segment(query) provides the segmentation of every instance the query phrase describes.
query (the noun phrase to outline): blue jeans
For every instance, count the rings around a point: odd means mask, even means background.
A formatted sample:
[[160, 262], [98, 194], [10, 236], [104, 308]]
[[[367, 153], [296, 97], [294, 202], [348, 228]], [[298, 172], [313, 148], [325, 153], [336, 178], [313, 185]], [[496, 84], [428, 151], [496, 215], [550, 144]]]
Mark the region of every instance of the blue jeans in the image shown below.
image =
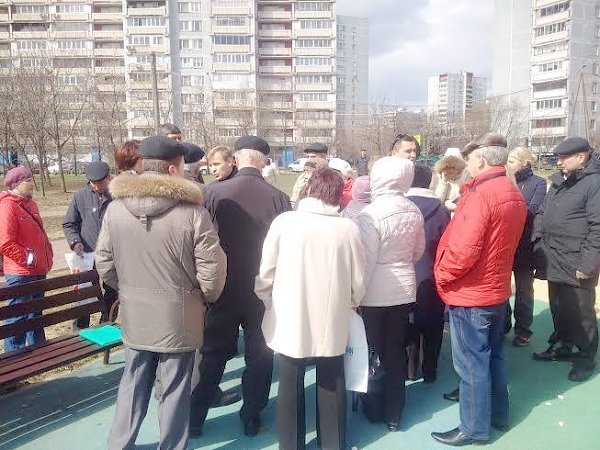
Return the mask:
[[[26, 344], [33, 345], [45, 341], [45, 337], [44, 328], [32, 330], [25, 333], [9, 337], [4, 339], [4, 348], [5, 352], [9, 352], [15, 350], [24, 348]], [[38, 280], [45, 279], [46, 275], [21, 275], [5, 274], [5, 278], [8, 286], [15, 286]], [[40, 316], [40, 313], [30, 313], [28, 315], [6, 319], [5, 323], [6, 325], [31, 319]], [[8, 305], [14, 305], [29, 301], [35, 297], [35, 295], [27, 295], [9, 299]], [[38, 294], [43, 296], [43, 293]]]
[[507, 384], [507, 373], [503, 355], [504, 326], [507, 306], [505, 302], [499, 305], [484, 307], [459, 307], [451, 306], [449, 310], [453, 361], [455, 370], [460, 377], [460, 430], [470, 438], [478, 440], [489, 440], [491, 423], [498, 425], [508, 425], [509, 406]]

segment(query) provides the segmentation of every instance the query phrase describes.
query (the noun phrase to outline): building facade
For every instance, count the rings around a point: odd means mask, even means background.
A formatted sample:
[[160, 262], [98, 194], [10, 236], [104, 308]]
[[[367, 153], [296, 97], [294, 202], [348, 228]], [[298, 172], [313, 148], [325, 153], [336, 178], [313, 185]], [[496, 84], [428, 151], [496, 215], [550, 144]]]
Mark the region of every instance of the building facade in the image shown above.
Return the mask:
[[368, 114], [369, 92], [368, 88], [369, 78], [369, 19], [346, 16], [337, 16], [337, 126], [338, 130], [345, 132], [364, 122]]
[[[274, 147], [299, 148], [313, 141], [332, 142], [335, 137], [336, 109], [336, 25], [335, 0], [179, 0], [96, 0], [62, 2], [54, 0], [0, 0], [0, 75], [22, 66], [61, 68], [60, 81], [68, 86], [81, 85], [78, 99], [96, 105], [97, 98], [103, 100], [103, 107], [119, 120], [106, 114], [103, 122], [90, 113], [79, 119], [79, 123], [103, 124], [104, 128], [123, 128], [112, 141], [119, 141], [127, 137], [139, 139], [154, 133], [157, 113], [160, 122], [173, 122], [181, 126], [185, 136], [207, 146], [230, 142], [242, 134], [257, 133], [265, 137]], [[106, 143], [94, 138], [89, 126], [81, 126], [77, 133], [100, 146], [106, 148]], [[90, 108], [97, 116], [99, 108]], [[93, 98], [86, 92], [94, 90]]]
[[487, 80], [482, 77], [478, 77], [469, 72], [463, 72], [459, 73], [449, 73], [433, 76], [428, 78], [428, 115], [436, 117], [442, 129], [451, 135], [454, 130], [458, 130], [462, 128], [469, 110], [479, 103], [485, 101], [486, 95], [486, 86]]

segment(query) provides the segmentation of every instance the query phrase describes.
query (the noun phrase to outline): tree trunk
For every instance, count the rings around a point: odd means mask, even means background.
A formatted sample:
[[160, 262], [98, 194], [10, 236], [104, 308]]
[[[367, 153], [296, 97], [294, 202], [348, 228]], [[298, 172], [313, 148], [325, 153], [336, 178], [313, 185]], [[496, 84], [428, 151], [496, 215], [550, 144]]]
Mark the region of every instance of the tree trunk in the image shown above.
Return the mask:
[[65, 193], [67, 192], [65, 179], [64, 172], [62, 165], [62, 148], [59, 149], [57, 146], [58, 165], [61, 184], [62, 192]]
[[40, 182], [42, 194], [42, 197], [45, 197], [46, 192], [45, 187], [45, 182], [44, 177], [45, 179], [45, 173], [42, 166], [42, 162], [44, 161], [43, 149], [38, 149], [37, 151], [38, 157], [38, 161], [40, 161]]
[[79, 175], [78, 174], [77, 161], [76, 146], [74, 138], [72, 141], [73, 145], [73, 171], [75, 176]]
[[49, 166], [48, 161], [47, 154], [44, 150], [43, 163], [44, 164], [40, 164], [40, 172], [42, 172], [50, 187], [52, 187], [52, 184], [50, 175], [48, 167]]

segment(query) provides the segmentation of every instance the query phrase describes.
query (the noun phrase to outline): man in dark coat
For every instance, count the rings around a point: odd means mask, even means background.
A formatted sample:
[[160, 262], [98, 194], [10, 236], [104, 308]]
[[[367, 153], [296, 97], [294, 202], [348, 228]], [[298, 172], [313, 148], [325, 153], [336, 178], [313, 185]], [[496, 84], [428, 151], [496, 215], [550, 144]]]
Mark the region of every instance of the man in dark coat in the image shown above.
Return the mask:
[[[108, 191], [108, 186], [111, 179], [109, 167], [107, 163], [99, 161], [90, 163], [85, 171], [88, 184], [74, 195], [63, 221], [62, 227], [67, 241], [70, 247], [77, 255], [81, 256], [85, 253], [94, 252], [105, 212], [112, 199]], [[110, 309], [117, 297], [117, 292], [108, 285], [103, 284], [106, 307], [101, 320], [107, 320]], [[79, 328], [88, 328], [90, 321], [90, 315], [78, 317], [75, 325]]]
[[260, 425], [260, 412], [267, 404], [272, 374], [273, 354], [265, 342], [261, 327], [265, 305], [254, 295], [254, 282], [259, 270], [263, 242], [271, 223], [276, 216], [291, 209], [289, 197], [263, 179], [261, 173], [270, 149], [267, 142], [255, 136], [244, 136], [237, 140], [234, 147], [238, 173], [229, 180], [208, 185], [205, 191], [205, 206], [211, 215], [222, 246], [228, 258], [227, 279], [223, 293], [219, 301], [207, 311], [204, 342], [201, 350], [202, 356], [198, 369], [199, 379], [192, 386], [192, 406], [190, 418], [190, 434], [199, 437], [209, 408], [213, 401], [227, 362], [236, 352], [238, 331], [240, 324], [244, 330], [246, 367], [242, 376], [243, 405], [240, 412], [246, 435], [253, 436], [258, 433]]
[[[555, 150], [561, 171], [549, 177], [552, 184], [535, 221], [533, 239], [541, 242], [546, 258], [546, 275], [549, 287], [550, 306], [554, 324], [554, 332], [549, 341], [551, 345], [543, 352], [534, 353], [533, 358], [539, 360], [572, 360], [574, 365], [568, 376], [573, 381], [586, 381], [593, 372], [598, 345], [598, 330], [594, 308], [595, 292], [600, 264], [600, 163], [592, 155], [592, 150], [587, 140], [579, 137], [571, 137], [559, 144]], [[573, 345], [579, 349], [578, 353], [573, 353]]]
[[361, 155], [358, 160], [357, 163], [357, 173], [359, 177], [361, 176], [365, 176], [369, 175], [369, 163], [370, 157], [367, 155], [365, 150], [361, 150]]

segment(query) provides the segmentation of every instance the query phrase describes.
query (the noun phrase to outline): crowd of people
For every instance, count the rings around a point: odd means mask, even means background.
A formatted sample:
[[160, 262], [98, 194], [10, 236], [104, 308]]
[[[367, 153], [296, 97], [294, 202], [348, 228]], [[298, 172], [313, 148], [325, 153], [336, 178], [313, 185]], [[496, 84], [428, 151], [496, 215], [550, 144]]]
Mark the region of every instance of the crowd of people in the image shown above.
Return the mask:
[[[108, 444], [110, 449], [133, 448], [154, 388], [159, 404], [160, 448], [185, 449], [189, 438], [201, 438], [209, 409], [243, 400], [239, 413], [245, 435], [254, 437], [262, 430], [261, 414], [269, 400], [275, 351], [279, 367], [276, 428], [281, 449], [305, 449], [305, 371], [316, 365], [317, 405], [317, 438], [322, 449], [346, 449], [346, 401], [344, 365], [351, 309], [358, 311], [364, 323], [369, 350], [369, 383], [360, 401], [365, 419], [385, 425], [391, 433], [400, 430], [405, 402], [405, 379], [435, 383], [445, 319], [449, 322], [454, 367], [461, 381], [457, 390], [444, 396], [460, 402], [459, 426], [447, 432], [432, 432], [432, 438], [452, 446], [486, 442], [492, 427], [505, 431], [510, 427], [506, 368], [503, 353], [504, 338], [512, 328], [511, 277], [514, 273], [515, 293], [513, 346], [527, 347], [533, 333], [533, 277], [547, 280], [554, 327], [547, 351], [533, 353], [535, 361], [571, 360], [570, 380], [583, 382], [593, 374], [599, 338], [594, 306], [600, 264], [600, 165], [586, 139], [570, 137], [555, 148], [560, 170], [547, 182], [532, 172], [533, 155], [528, 148], [508, 149], [505, 137], [491, 132], [478, 137], [461, 149], [449, 149], [433, 170], [417, 163], [421, 148], [415, 137], [399, 134], [391, 144], [389, 155], [372, 162], [364, 150], [358, 160], [358, 178], [346, 161], [330, 156], [326, 144], [314, 143], [305, 148], [306, 164], [289, 197], [278, 188], [268, 142], [256, 136], [242, 136], [232, 148], [219, 146], [207, 151], [183, 141], [180, 129], [167, 123], [159, 135], [121, 144], [114, 152], [121, 173], [113, 178], [106, 162], [90, 163], [86, 170], [88, 185], [75, 194], [62, 224], [67, 242], [77, 255], [93, 252], [105, 292], [106, 312], [119, 297], [125, 364]], [[6, 191], [0, 194], [0, 245], [9, 286], [44, 278], [52, 266], [52, 249], [33, 197], [33, 174], [19, 166], [5, 176]], [[237, 355], [240, 327], [243, 331], [245, 364], [240, 394], [219, 389], [227, 361]], [[44, 341], [43, 330], [5, 339], [6, 352]], [[204, 186], [200, 162], [205, 157], [215, 181]], [[80, 317], [74, 327], [89, 327], [90, 317]], [[13, 304], [31, 300], [24, 297], [9, 300]]]

